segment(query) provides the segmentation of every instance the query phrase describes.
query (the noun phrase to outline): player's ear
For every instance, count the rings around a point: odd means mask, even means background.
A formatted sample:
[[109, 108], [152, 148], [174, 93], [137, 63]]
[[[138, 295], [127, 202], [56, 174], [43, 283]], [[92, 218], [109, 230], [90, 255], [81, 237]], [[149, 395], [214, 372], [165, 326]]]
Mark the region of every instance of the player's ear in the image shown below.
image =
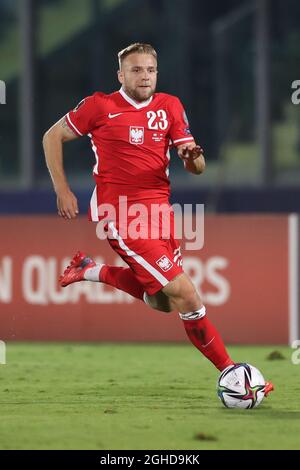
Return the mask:
[[118, 79], [121, 84], [123, 84], [124, 80], [124, 75], [122, 71], [120, 70], [118, 70], [117, 75], [118, 75]]

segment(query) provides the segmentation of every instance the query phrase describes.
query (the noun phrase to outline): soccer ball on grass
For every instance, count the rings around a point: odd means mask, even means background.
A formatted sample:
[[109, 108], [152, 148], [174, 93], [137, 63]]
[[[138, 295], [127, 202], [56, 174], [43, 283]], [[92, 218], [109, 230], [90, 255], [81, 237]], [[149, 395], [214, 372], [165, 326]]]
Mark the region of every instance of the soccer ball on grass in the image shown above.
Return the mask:
[[251, 365], [246, 363], [241, 363], [232, 365], [223, 370], [219, 377], [217, 385], [217, 390], [218, 396], [226, 408], [241, 408], [248, 409], [257, 407], [262, 401], [265, 395], [265, 388], [266, 384], [264, 378], [259, 370]]

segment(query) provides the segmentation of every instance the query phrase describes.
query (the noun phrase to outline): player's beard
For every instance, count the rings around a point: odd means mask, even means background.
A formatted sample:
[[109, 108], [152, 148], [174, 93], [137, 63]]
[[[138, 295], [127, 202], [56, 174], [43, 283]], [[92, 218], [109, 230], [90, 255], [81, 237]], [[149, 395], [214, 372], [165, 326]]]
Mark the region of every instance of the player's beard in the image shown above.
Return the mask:
[[154, 93], [155, 91], [155, 87], [152, 88], [151, 86], [143, 87], [139, 86], [134, 89], [125, 89], [125, 92], [135, 100], [135, 101], [140, 102], [148, 100]]

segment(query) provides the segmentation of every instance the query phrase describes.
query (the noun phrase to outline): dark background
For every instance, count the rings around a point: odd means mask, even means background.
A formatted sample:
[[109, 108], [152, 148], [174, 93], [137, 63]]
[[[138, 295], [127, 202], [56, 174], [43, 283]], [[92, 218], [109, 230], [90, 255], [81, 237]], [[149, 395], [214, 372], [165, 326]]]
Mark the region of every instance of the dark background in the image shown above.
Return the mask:
[[[200, 178], [185, 172], [176, 154], [172, 155], [170, 176], [173, 188], [172, 202], [205, 202], [207, 211], [226, 212], [275, 212], [298, 211], [300, 204], [300, 107], [291, 103], [292, 82], [300, 78], [300, 3], [295, 0], [226, 1], [204, 0], [22, 0], [0, 0], [0, 79], [6, 82], [6, 104], [0, 105], [0, 212], [5, 213], [43, 213], [56, 212], [55, 199], [44, 160], [41, 143], [43, 133], [85, 96], [99, 90], [109, 93], [119, 88], [116, 73], [118, 67], [117, 52], [132, 42], [150, 42], [159, 54], [159, 75], [158, 90], [179, 96], [185, 106], [193, 134], [206, 151], [207, 171]], [[93, 186], [91, 174], [94, 159], [87, 137], [65, 145], [65, 168], [72, 187], [78, 196], [82, 210], [87, 206]]]

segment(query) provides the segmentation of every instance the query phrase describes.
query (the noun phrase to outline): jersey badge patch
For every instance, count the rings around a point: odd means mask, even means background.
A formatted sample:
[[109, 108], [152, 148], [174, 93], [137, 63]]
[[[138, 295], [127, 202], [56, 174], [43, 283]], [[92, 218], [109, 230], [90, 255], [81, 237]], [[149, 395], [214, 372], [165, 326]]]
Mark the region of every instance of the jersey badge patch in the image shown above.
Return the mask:
[[130, 126], [129, 133], [129, 142], [132, 144], [143, 144], [144, 142], [144, 127]]
[[170, 270], [173, 266], [173, 264], [166, 255], [163, 255], [161, 258], [156, 261], [156, 263], [160, 268], [161, 270], [165, 272]]

